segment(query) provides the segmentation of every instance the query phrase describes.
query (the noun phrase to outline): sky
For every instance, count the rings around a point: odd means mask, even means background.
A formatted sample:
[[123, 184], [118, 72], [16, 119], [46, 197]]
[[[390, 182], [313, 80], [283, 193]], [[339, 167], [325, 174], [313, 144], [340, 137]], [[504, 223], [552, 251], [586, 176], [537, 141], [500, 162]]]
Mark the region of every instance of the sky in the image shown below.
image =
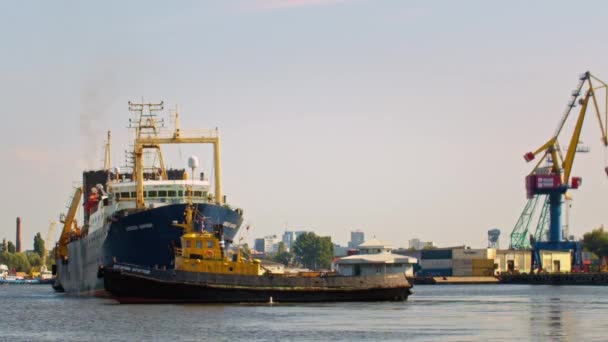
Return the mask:
[[[19, 1], [0, 1], [0, 90], [3, 105], [0, 145], [4, 198], [0, 207], [0, 236], [14, 241], [15, 217], [22, 216], [24, 248], [31, 249], [36, 232], [46, 235], [50, 221], [63, 211], [83, 169], [101, 167], [105, 132], [112, 129], [114, 165], [122, 166], [129, 141], [127, 101], [131, 100], [164, 101], [168, 109], [179, 105], [181, 127], [221, 129], [224, 191], [232, 205], [245, 209], [246, 240], [290, 230], [313, 230], [345, 245], [355, 228], [395, 246], [406, 246], [409, 239], [431, 240], [440, 245], [486, 246], [488, 229], [498, 228], [502, 230], [501, 247], [508, 247], [508, 237], [525, 204], [524, 176], [533, 168], [521, 156], [540, 146], [552, 136], [580, 73], [587, 70], [608, 80], [608, 47], [604, 22], [608, 3], [601, 1], [507, 1], [319, 0], [220, 0], [216, 1]], [[592, 151], [577, 158], [573, 173], [583, 177], [583, 186], [575, 192], [570, 215], [570, 234], [579, 235], [608, 222], [604, 201], [608, 192], [608, 180], [604, 172], [608, 155], [601, 143], [597, 121], [591, 116], [586, 120], [582, 138]], [[170, 166], [186, 167], [188, 155], [198, 155], [204, 169], [211, 171], [210, 149], [187, 147], [165, 151]]]

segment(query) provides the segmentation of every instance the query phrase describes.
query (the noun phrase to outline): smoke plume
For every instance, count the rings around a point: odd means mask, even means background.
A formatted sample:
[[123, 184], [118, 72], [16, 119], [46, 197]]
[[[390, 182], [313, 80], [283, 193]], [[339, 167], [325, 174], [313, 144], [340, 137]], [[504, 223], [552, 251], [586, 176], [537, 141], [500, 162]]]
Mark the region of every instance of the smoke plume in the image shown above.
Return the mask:
[[96, 169], [101, 167], [103, 158], [103, 146], [106, 136], [105, 134], [109, 128], [109, 115], [108, 111], [111, 103], [115, 99], [114, 94], [114, 84], [112, 76], [109, 72], [104, 72], [94, 78], [89, 79], [83, 86], [81, 94], [81, 108], [79, 117], [81, 140], [82, 162], [84, 167], [88, 169]]

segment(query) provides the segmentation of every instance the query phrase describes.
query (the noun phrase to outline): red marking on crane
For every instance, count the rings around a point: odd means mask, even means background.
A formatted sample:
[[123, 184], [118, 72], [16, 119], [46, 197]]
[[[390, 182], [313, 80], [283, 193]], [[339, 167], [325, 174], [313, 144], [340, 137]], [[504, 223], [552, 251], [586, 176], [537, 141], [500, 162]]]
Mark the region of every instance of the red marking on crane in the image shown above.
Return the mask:
[[525, 158], [526, 162], [528, 162], [534, 159], [535, 157], [534, 153], [533, 152], [529, 152], [524, 155], [524, 160]]

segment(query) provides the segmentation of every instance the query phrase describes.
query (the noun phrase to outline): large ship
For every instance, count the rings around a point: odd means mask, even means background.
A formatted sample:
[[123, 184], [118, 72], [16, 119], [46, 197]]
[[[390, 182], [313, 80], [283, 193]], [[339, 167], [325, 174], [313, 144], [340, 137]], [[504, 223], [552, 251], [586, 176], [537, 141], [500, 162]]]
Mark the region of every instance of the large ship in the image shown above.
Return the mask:
[[[106, 155], [103, 169], [83, 172], [83, 183], [76, 187], [67, 214], [62, 216], [63, 230], [55, 251], [56, 263], [54, 270], [56, 274], [55, 290], [80, 295], [107, 296], [100, 273], [103, 265], [120, 262], [158, 269], [174, 269], [174, 252], [181, 247], [180, 238], [184, 232], [173, 223], [182, 221], [186, 206], [191, 206], [198, 213], [197, 230], [218, 233], [227, 248], [232, 244], [242, 222], [243, 211], [226, 204], [221, 185], [220, 139], [218, 130], [187, 132], [180, 129], [177, 110], [175, 114], [175, 128], [169, 131], [161, 127], [163, 123], [156, 114], [164, 109], [163, 103], [129, 103], [129, 110], [137, 116], [129, 121], [134, 133], [133, 149], [128, 158], [129, 164], [124, 172], [110, 166], [110, 132], [106, 146]], [[213, 144], [213, 186], [205, 173], [195, 174], [199, 160], [192, 156], [188, 162], [191, 173], [183, 169], [169, 169], [165, 167], [161, 146], [169, 144]], [[76, 217], [79, 206], [83, 207], [82, 223], [78, 225]]]

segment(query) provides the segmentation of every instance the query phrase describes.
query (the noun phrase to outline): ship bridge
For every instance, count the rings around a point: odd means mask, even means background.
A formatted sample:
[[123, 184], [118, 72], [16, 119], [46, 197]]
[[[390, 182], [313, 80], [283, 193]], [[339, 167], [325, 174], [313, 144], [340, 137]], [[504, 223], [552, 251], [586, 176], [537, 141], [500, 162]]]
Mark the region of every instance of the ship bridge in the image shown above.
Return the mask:
[[[209, 195], [210, 182], [206, 179], [201, 180], [148, 180], [143, 182], [144, 189], [143, 194], [144, 200], [146, 204], [157, 203], [185, 203], [189, 197], [195, 203], [207, 203], [213, 201], [213, 197]], [[114, 197], [117, 202], [136, 202], [137, 182], [127, 181], [128, 182], [113, 183], [111, 186], [111, 191]]]

